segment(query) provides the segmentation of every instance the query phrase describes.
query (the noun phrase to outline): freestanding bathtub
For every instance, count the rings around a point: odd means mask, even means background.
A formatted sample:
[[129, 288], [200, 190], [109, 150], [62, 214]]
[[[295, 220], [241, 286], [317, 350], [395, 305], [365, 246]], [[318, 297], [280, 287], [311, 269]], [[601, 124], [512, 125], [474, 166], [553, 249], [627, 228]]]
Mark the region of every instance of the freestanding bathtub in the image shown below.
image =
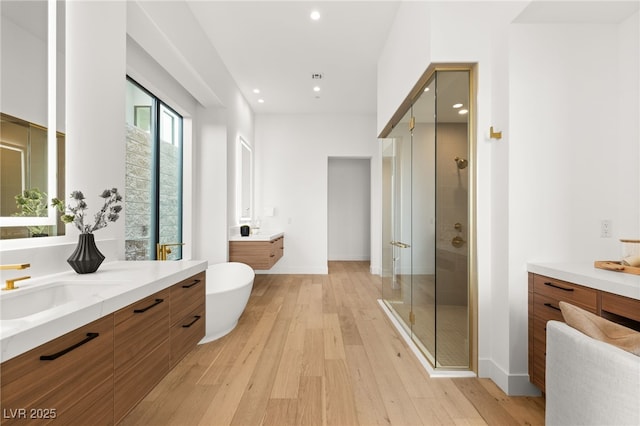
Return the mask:
[[206, 296], [206, 335], [198, 344], [207, 343], [220, 338], [232, 331], [236, 326], [241, 315], [246, 307], [253, 285], [255, 274], [252, 268], [244, 263], [233, 262], [210, 265], [207, 271]]

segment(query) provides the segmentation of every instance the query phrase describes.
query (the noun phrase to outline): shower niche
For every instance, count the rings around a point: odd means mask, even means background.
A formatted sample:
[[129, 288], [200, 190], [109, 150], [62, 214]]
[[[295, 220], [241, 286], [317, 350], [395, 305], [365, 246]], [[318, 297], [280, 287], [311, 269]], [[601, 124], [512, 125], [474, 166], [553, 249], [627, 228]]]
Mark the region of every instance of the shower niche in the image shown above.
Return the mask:
[[435, 371], [476, 371], [475, 312], [474, 190], [473, 97], [473, 65], [451, 65], [433, 65], [426, 72], [381, 134], [383, 166], [382, 300], [388, 310], [398, 321], [403, 331], [419, 349]]

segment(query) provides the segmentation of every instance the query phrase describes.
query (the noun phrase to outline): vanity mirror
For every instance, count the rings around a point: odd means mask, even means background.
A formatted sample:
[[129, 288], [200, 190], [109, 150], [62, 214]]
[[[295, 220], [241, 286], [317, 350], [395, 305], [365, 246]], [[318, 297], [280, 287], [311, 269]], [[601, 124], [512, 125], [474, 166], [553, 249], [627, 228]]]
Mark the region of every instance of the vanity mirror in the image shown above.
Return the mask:
[[237, 191], [236, 195], [237, 213], [239, 222], [246, 222], [252, 220], [253, 210], [253, 155], [251, 146], [242, 138], [239, 138], [236, 152], [237, 160]]
[[[64, 195], [65, 162], [64, 157], [64, 87], [65, 1], [52, 0], [18, 1], [4, 0], [0, 2], [1, 31], [0, 88], [2, 95], [0, 106], [0, 163], [2, 171], [0, 193], [0, 238], [9, 239], [48, 235], [59, 235], [64, 232], [64, 226], [56, 220], [56, 210], [49, 206], [51, 198]], [[16, 202], [16, 196], [26, 195], [28, 205], [20, 209]]]

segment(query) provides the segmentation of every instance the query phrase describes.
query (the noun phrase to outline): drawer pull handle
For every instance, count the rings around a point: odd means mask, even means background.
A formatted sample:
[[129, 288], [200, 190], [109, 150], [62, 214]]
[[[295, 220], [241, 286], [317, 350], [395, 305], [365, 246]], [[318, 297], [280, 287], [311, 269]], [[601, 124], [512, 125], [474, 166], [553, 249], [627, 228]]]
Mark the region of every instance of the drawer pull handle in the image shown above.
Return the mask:
[[544, 303], [544, 307], [545, 306], [558, 311], [560, 311], [562, 310], [558, 307], [554, 306], [550, 303]]
[[196, 285], [202, 281], [198, 279], [195, 279], [193, 283], [186, 285], [184, 285], [181, 287], [187, 289], [192, 287]]
[[44, 355], [40, 356], [40, 360], [47, 361], [54, 360], [68, 353], [81, 346], [98, 337], [100, 333], [87, 333], [85, 339], [61, 351], [51, 355]]
[[152, 308], [158, 305], [164, 301], [164, 299], [155, 299], [155, 302], [147, 307], [145, 308], [140, 309], [136, 309], [132, 312], [137, 313], [143, 313]]
[[188, 328], [190, 327], [202, 317], [198, 315], [196, 316], [194, 316], [193, 322], [192, 320], [189, 324], [185, 324], [181, 326], [184, 328]]
[[550, 282], [544, 282], [544, 285], [559, 289], [565, 291], [572, 292], [575, 290], [572, 288], [567, 288], [562, 286], [556, 285]]

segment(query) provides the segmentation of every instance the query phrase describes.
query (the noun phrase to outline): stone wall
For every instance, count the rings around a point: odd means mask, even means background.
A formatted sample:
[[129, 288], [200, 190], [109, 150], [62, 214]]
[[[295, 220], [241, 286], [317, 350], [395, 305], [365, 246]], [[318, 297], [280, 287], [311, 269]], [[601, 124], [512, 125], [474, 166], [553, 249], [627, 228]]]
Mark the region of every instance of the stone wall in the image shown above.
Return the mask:
[[[133, 126], [127, 124], [126, 157], [126, 172], [125, 215], [126, 226], [125, 249], [125, 256], [127, 260], [147, 260], [152, 258], [156, 247], [150, 247], [152, 228], [152, 186], [153, 172], [153, 146], [150, 133]], [[162, 141], [160, 145], [160, 213], [159, 221], [160, 231], [160, 243], [177, 243], [182, 242], [181, 228], [181, 188], [182, 184], [181, 173], [181, 147]], [[174, 260], [182, 258], [180, 247], [173, 247], [168, 259]]]
[[150, 241], [152, 170], [152, 141], [149, 133], [127, 123], [126, 154], [126, 185], [124, 210], [126, 223], [125, 230], [125, 260], [149, 260], [151, 254]]

